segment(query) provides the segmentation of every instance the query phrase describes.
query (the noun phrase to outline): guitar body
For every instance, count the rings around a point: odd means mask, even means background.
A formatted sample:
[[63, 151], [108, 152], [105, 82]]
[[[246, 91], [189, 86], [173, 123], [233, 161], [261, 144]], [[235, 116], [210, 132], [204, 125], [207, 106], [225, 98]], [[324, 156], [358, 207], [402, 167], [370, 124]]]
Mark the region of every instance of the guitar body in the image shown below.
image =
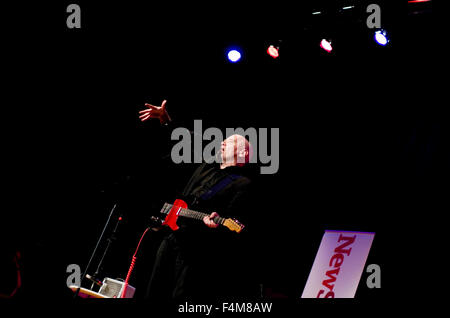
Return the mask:
[[[163, 207], [161, 211], [162, 214], [166, 214], [165, 220], [163, 221], [161, 225], [165, 225], [169, 227], [174, 231], [179, 229], [177, 222], [179, 216], [201, 220], [210, 215], [205, 213], [191, 210], [187, 209], [187, 203], [180, 199], [176, 199], [173, 205], [166, 203]], [[238, 221], [234, 219], [227, 218], [227, 219], [217, 216], [214, 220], [215, 224], [220, 224], [235, 232], [240, 233], [244, 226]]]
[[179, 230], [179, 226], [177, 224], [177, 220], [180, 213], [181, 209], [186, 209], [187, 207], [187, 203], [180, 199], [176, 199], [171, 209], [165, 219], [162, 225], [166, 225], [170, 227], [173, 231]]

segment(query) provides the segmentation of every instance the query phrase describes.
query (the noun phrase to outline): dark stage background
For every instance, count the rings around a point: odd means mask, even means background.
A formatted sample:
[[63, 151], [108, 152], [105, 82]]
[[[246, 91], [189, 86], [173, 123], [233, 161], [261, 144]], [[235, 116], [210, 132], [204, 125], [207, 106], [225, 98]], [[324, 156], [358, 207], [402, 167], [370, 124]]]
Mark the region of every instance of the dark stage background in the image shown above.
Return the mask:
[[[317, 22], [304, 18], [313, 8], [312, 3], [301, 6], [295, 19], [292, 12], [284, 20], [275, 9], [275, 30], [263, 23], [265, 15], [253, 23], [246, 11], [239, 10], [236, 19], [222, 19], [217, 32], [207, 28], [215, 21], [213, 14], [204, 14], [205, 24], [180, 13], [174, 17], [168, 9], [159, 11], [138, 4], [96, 5], [82, 1], [82, 29], [69, 31], [65, 26], [65, 3], [14, 7], [5, 48], [3, 110], [4, 144], [2, 230], [2, 293], [8, 293], [15, 286], [15, 273], [11, 258], [17, 250], [21, 252], [22, 286], [16, 297], [26, 299], [48, 297], [70, 299], [71, 293], [66, 287], [66, 266], [75, 263], [84, 269], [113, 205], [124, 218], [100, 276], [125, 278], [134, 249], [151, 215], [156, 215], [165, 199], [171, 201], [193, 171], [193, 165], [177, 166], [162, 158], [170, 151], [168, 133], [155, 121], [140, 123], [138, 114], [146, 102], [159, 104], [166, 98], [168, 111], [178, 126], [193, 128], [193, 119], [203, 119], [203, 127], [280, 128], [280, 168], [276, 175], [258, 175], [255, 183], [259, 199], [250, 207], [258, 216], [253, 225], [254, 280], [263, 286], [265, 295], [296, 299], [301, 295], [324, 230], [333, 229], [377, 232], [367, 264], [380, 264], [382, 271], [382, 289], [370, 290], [365, 286], [366, 272], [362, 277], [357, 296], [361, 300], [389, 300], [406, 293], [413, 296], [424, 292], [420, 284], [429, 282], [433, 242], [437, 241], [437, 227], [446, 211], [449, 172], [448, 121], [441, 112], [444, 85], [437, 73], [442, 69], [430, 11], [408, 15], [407, 4], [389, 8], [384, 20], [393, 40], [386, 48], [376, 47], [369, 35], [370, 31], [355, 22], [329, 21]], [[151, 268], [158, 236], [151, 234], [144, 240], [131, 282], [137, 289], [136, 297], [141, 297]], [[317, 46], [317, 38], [327, 30], [337, 37], [335, 53], [328, 55]], [[273, 60], [265, 54], [267, 38], [283, 37], [280, 60]], [[224, 51], [231, 44], [241, 45], [245, 55], [241, 63], [233, 65], [226, 62]], [[239, 25], [246, 26], [249, 33], [239, 35]], [[95, 258], [90, 274], [99, 261]]]

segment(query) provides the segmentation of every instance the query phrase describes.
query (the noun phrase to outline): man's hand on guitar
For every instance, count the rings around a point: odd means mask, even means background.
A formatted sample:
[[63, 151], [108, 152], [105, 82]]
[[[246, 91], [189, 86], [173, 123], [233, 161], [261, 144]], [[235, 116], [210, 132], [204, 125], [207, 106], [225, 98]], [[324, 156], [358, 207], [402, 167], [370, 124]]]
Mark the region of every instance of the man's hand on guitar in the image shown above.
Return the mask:
[[209, 215], [210, 216], [205, 216], [203, 219], [203, 221], [208, 227], [213, 228], [217, 228], [219, 225], [215, 223], [214, 222], [214, 218], [219, 217], [219, 214], [216, 212], [214, 212]]
[[161, 105], [160, 107], [152, 105], [147, 103], [144, 105], [148, 107], [149, 108], [138, 112], [140, 113], [139, 119], [140, 118], [142, 122], [146, 121], [151, 118], [158, 118], [161, 124], [165, 124], [170, 121], [171, 121], [171, 119], [166, 109], [166, 100], [164, 100]]

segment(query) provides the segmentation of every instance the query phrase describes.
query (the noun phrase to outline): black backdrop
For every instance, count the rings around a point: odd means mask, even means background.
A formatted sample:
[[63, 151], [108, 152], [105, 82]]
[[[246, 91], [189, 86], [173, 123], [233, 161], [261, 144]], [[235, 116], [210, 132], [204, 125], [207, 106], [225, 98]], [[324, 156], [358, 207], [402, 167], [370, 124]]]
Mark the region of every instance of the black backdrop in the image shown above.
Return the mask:
[[[274, 61], [264, 53], [268, 40], [246, 34], [251, 40], [231, 40], [240, 36], [232, 22], [228, 35], [226, 24], [220, 24], [218, 33], [205, 31], [214, 19], [214, 14], [204, 14], [204, 24], [180, 14], [179, 25], [168, 10], [154, 11], [143, 5], [96, 5], [80, 2], [83, 16], [81, 30], [65, 29], [65, 4], [15, 7], [6, 48], [4, 110], [4, 224], [2, 244], [7, 260], [16, 249], [22, 253], [23, 285], [18, 296], [26, 299], [50, 294], [67, 299], [72, 296], [65, 286], [67, 265], [75, 263], [85, 267], [112, 206], [117, 203], [124, 220], [101, 273], [105, 276], [125, 278], [132, 254], [149, 216], [156, 214], [164, 199], [169, 199], [188, 177], [192, 166], [174, 166], [160, 158], [168, 153], [167, 135], [156, 122], [139, 123], [138, 114], [145, 102], [157, 104], [167, 98], [169, 112], [179, 126], [193, 128], [193, 119], [202, 119], [204, 127], [280, 128], [280, 169], [276, 175], [259, 175], [257, 184], [260, 201], [253, 206], [259, 213], [254, 248], [256, 278], [265, 288], [293, 299], [300, 297], [324, 229], [339, 229], [377, 232], [368, 262], [381, 265], [383, 287], [379, 290], [366, 289], [364, 273], [357, 293], [360, 299], [387, 299], [410, 286], [416, 287], [425, 276], [417, 270], [428, 263], [416, 254], [431, 245], [424, 238], [434, 234], [443, 213], [448, 172], [448, 126], [439, 109], [442, 84], [435, 71], [441, 67], [430, 15], [407, 15], [403, 5], [388, 12], [386, 22], [390, 26], [392, 41], [388, 47], [378, 48], [369, 37], [369, 31], [349, 25], [332, 29], [337, 39], [335, 52], [329, 56], [317, 47], [317, 38], [329, 25], [312, 23], [301, 15], [282, 24], [285, 33], [280, 60]], [[152, 262], [156, 238], [148, 237], [144, 242], [132, 281], [141, 297]], [[235, 66], [226, 62], [223, 50], [231, 44], [238, 44], [244, 49], [244, 60]], [[251, 30], [255, 27], [240, 10], [237, 21]], [[14, 275], [5, 275], [5, 286], [14, 286]], [[259, 28], [274, 37], [265, 23]], [[313, 5], [305, 5], [300, 13], [309, 12]], [[21, 22], [34, 20], [34, 28]], [[35, 293], [37, 284], [46, 292]]]

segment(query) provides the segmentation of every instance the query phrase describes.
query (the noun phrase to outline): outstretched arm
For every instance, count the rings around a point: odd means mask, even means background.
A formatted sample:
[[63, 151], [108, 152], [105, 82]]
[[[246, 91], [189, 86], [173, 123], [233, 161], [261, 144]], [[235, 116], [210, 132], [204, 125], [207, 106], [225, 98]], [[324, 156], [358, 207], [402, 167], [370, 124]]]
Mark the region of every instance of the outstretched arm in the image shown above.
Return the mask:
[[[159, 119], [160, 123], [164, 125], [172, 121], [166, 109], [167, 100], [164, 100], [160, 106], [156, 106], [151, 104], [146, 103], [145, 105], [147, 108], [139, 112], [141, 121], [144, 122], [152, 118]], [[203, 221], [205, 225], [211, 228], [216, 228], [219, 226], [213, 220], [220, 215], [216, 212], [214, 212], [210, 215], [204, 217]]]

